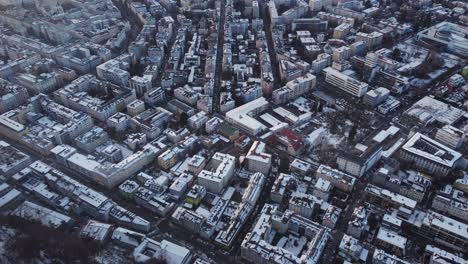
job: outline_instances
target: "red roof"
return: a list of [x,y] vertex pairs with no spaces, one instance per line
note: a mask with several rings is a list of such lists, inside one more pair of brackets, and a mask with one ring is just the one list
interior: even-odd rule
[[288,143],[296,150],[300,149],[303,145],[304,144],[303,141],[304,140],[302,135],[290,129],[286,128],[284,128],[279,132],[278,136],[287,139]]

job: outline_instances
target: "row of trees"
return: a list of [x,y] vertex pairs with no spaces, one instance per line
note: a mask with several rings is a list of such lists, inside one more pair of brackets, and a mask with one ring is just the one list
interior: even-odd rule
[[18,231],[18,235],[11,241],[7,245],[10,252],[14,252],[18,259],[30,264],[45,257],[55,263],[95,263],[94,257],[100,252],[102,246],[93,240],[81,238],[78,234],[70,232],[66,230],[49,228],[38,223],[25,220],[21,218],[12,216],[0,217],[0,224],[14,229]]

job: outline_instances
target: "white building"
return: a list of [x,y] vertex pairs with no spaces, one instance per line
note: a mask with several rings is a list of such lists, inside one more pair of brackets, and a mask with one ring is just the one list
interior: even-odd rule
[[323,179],[329,181],[333,186],[334,187],[339,189],[345,192],[351,192],[353,189],[356,182],[356,178],[350,175],[343,172],[322,164],[323,165],[320,165],[316,172],[316,177],[319,179]]
[[196,114],[190,117],[187,121],[189,128],[195,131],[200,129],[201,128],[207,123],[208,119],[206,112],[201,111]]
[[[241,257],[253,263],[274,263],[278,264],[285,263],[297,264],[302,263],[318,263],[330,235],[328,229],[304,217],[298,215],[289,211],[283,213],[279,212],[276,206],[266,204],[263,208],[260,215],[251,232],[247,233],[241,245]],[[306,248],[299,253],[292,252],[292,249],[283,246],[273,245],[269,240],[265,239],[275,233],[286,238],[290,232],[301,232],[302,229],[305,243],[304,246]]]
[[145,105],[143,101],[139,100],[135,100],[128,104],[127,107],[127,111],[129,115],[134,116],[135,116],[145,111]]
[[320,53],[314,61],[312,61],[312,66],[311,66],[314,73],[318,74],[324,69],[331,65],[332,56],[326,53],[322,53],[321,55]]
[[435,136],[435,139],[440,142],[451,148],[456,149],[460,148],[464,142],[466,137],[466,133],[462,130],[449,125],[445,125],[445,126],[437,130],[437,132]]
[[188,163],[188,171],[189,171],[194,175],[200,175],[198,174],[202,171],[206,164],[206,159],[203,157],[198,155],[194,155],[190,160]]
[[129,128],[130,121],[131,117],[123,113],[119,112],[117,112],[117,113],[111,116],[107,121],[107,125],[112,128],[119,132],[124,131]]
[[191,262],[192,256],[190,250],[186,248],[173,243],[166,240],[158,241],[153,240],[146,237],[133,251],[133,256],[136,263],[143,263],[147,262],[152,259],[163,259],[166,263],[171,264],[187,264]]
[[461,252],[465,251],[468,246],[468,225],[464,223],[451,218],[432,211],[428,211],[420,221],[418,217],[418,219],[414,224],[413,230],[418,234],[430,239],[435,243],[448,247]]
[[350,77],[330,67],[323,69],[326,76],[325,80],[330,84],[354,96],[358,97],[362,97],[366,93],[368,88],[368,84],[361,82]]
[[390,230],[383,227],[380,227],[376,237],[376,244],[398,256],[404,256],[406,253],[407,242],[407,238],[402,236],[395,232]]
[[408,140],[402,147],[400,151],[400,159],[411,162],[417,167],[437,177],[445,176],[453,169],[457,166],[462,159],[462,155],[459,153],[432,139],[420,133],[416,133],[413,137]]
[[227,112],[226,115],[226,120],[236,126],[244,130],[248,133],[252,135],[256,135],[265,130],[267,127],[253,117],[254,116],[267,109],[269,105],[268,101],[263,97],[257,99]]
[[247,166],[250,171],[263,173],[264,175],[268,175],[269,171],[271,167],[271,155],[265,152],[266,144],[260,141],[255,141],[252,145],[246,157]]
[[356,35],[356,42],[361,41],[362,41],[367,44],[367,48],[372,48],[381,45],[383,38],[383,34],[379,32],[375,31],[370,33],[358,32]]
[[150,75],[143,75],[142,77],[138,76],[134,76],[130,79],[129,84],[130,88],[136,91],[137,96],[143,96],[146,92],[151,90],[152,86],[152,76]]
[[272,95],[272,99],[275,104],[282,104],[288,101],[296,98],[308,92],[315,87],[316,83],[316,77],[308,72],[305,76],[302,76],[295,79],[286,83],[286,85],[280,88],[273,91]]
[[425,254],[430,256],[429,264],[447,264],[451,263],[464,264],[468,263],[468,260],[467,260],[460,256],[458,256],[452,253],[437,247],[427,244],[425,250]]
[[319,204],[316,203],[318,199],[318,198],[312,195],[303,193],[295,192],[291,195],[291,196],[288,209],[302,216],[307,218],[311,218],[312,214],[313,214],[314,210]]
[[372,107],[374,107],[386,100],[389,96],[391,92],[387,89],[382,87],[378,87],[378,88],[368,91],[363,98],[363,103]]
[[211,162],[214,170],[203,170],[199,173],[198,178],[198,184],[205,187],[208,191],[216,193],[220,193],[223,188],[227,186],[234,173],[236,165],[236,158],[230,155],[217,152],[212,156]]

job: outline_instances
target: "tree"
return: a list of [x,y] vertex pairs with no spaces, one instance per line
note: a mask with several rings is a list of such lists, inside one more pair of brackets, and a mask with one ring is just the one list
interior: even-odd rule
[[350,130],[348,135],[348,139],[350,142],[354,141],[355,137],[357,133],[357,125],[353,124],[353,125]]
[[407,13],[406,9],[401,9],[400,12],[398,19],[398,20],[400,23],[404,23],[405,22],[407,17]]
[[165,259],[157,258],[152,258],[150,259],[143,264],[167,264],[167,261]]
[[187,123],[188,118],[189,118],[187,114],[184,112],[180,114],[179,117],[179,123],[180,127],[185,127]]
[[369,218],[368,219],[369,226],[371,230],[372,230],[376,229],[379,223],[379,219],[375,214],[371,214]]
[[366,9],[373,7],[373,6],[370,0],[367,0],[364,5]]
[[399,61],[401,61],[401,50],[399,48],[395,48],[392,52],[391,56],[392,58],[393,59]]
[[280,162],[278,170],[281,172],[287,173],[289,170],[289,164],[290,162],[287,154],[283,152],[282,151],[279,155],[279,162]]
[[323,103],[319,101],[318,104],[317,108],[317,112],[320,112],[318,113],[323,112]]

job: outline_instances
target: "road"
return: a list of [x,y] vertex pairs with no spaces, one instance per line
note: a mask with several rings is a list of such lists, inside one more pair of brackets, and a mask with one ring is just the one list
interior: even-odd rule
[[346,207],[342,212],[341,216],[336,226],[332,231],[331,237],[326,247],[322,257],[322,262],[331,262],[335,259],[338,248],[342,238],[348,227],[348,223],[351,219],[352,214],[354,210],[357,206],[361,205],[363,201],[363,192],[366,185],[369,177],[364,174],[363,178],[359,179],[356,183],[353,190],[350,195],[349,200]]
[[218,33],[216,49],[216,53],[214,81],[214,85],[212,111],[214,113],[220,112],[220,98],[222,79],[223,52],[224,42],[224,34],[226,11],[226,0],[221,0],[220,9],[220,14],[218,26]]
[[125,3],[121,1],[117,0],[112,0],[112,2],[119,10],[121,14],[123,19],[129,21],[131,28],[129,33],[129,37],[124,45],[121,50],[123,51],[127,51],[128,47],[137,37],[141,31],[143,25],[140,21]]
[[273,82],[273,90],[278,89],[281,85],[281,81],[279,65],[276,54],[278,54],[276,52],[274,43],[271,28],[270,17],[268,13],[266,2],[267,1],[263,0],[259,3],[263,12],[263,19],[268,49],[274,81]]

